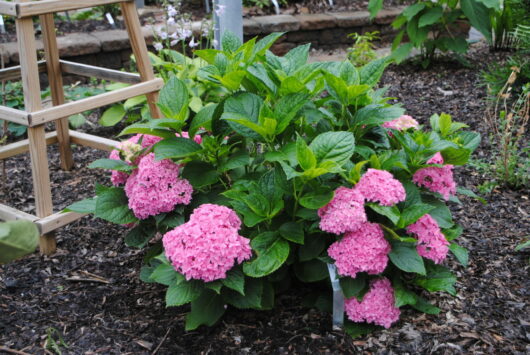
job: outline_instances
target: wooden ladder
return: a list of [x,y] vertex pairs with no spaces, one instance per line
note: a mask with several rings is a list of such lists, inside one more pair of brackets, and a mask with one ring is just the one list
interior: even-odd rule
[[[15,17],[20,61],[20,66],[0,70],[0,80],[22,79],[25,107],[25,111],[0,106],[0,119],[27,126],[28,139],[0,147],[0,160],[29,151],[30,155],[37,216],[28,214],[0,203],[0,219],[5,220],[27,219],[33,221],[38,227],[41,233],[40,244],[40,252],[48,255],[54,253],[56,249],[55,230],[79,219],[85,215],[72,212],[64,213],[54,213],[53,208],[47,151],[47,144],[58,143],[62,169],[70,170],[73,165],[71,143],[109,151],[115,148],[118,142],[91,135],[68,130],[68,117],[83,112],[146,94],[152,117],[160,118],[161,114],[156,104],[158,100],[158,91],[163,87],[163,79],[155,78],[149,58],[134,0],[16,0],[12,2],[0,1],[0,14]],[[60,60],[55,30],[53,13],[108,4],[119,3],[129,36],[139,75],[87,65]],[[132,84],[121,89],[76,101],[66,103],[63,88],[62,73],[67,73]],[[42,107],[39,72],[47,72],[51,92],[53,107],[47,108]],[[45,61],[38,62],[35,34],[33,23],[33,16],[40,16],[44,45]],[[44,125],[48,122],[55,122],[56,132],[46,134]]]

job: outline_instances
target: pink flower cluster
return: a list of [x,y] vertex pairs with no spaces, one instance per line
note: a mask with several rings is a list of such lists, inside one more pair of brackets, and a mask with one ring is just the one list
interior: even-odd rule
[[[453,165],[448,164],[441,167],[428,167],[419,169],[413,176],[413,182],[420,186],[425,188],[431,191],[440,193],[445,198],[443,199],[448,200],[450,196],[456,194],[456,184],[453,177]],[[443,164],[444,162],[442,155],[439,152],[426,162],[428,164]]]
[[[149,148],[160,141],[162,138],[154,136],[138,134],[123,142],[118,145],[116,149],[111,151],[109,159],[117,160],[121,160],[120,155],[120,150],[126,154],[137,153],[132,151],[132,145],[137,145],[142,139],[141,145],[138,150]],[[119,186],[125,184],[129,176],[127,173],[119,171],[112,171],[111,181],[114,186]],[[128,164],[136,163],[138,162],[134,162],[128,161]]]
[[388,254],[391,250],[391,246],[385,238],[382,229],[378,224],[370,223],[364,223],[361,229],[351,232],[346,233],[342,239],[332,244],[328,250],[328,255],[335,260],[335,264],[340,274],[349,276],[355,279],[357,272],[366,272],[370,274],[378,274],[384,271],[388,262]]
[[413,224],[408,226],[406,230],[410,234],[416,235],[418,239],[417,250],[419,255],[434,261],[436,264],[440,264],[447,256],[450,244],[442,233],[438,224],[429,214],[426,214]]
[[410,116],[406,115],[403,115],[398,118],[394,120],[383,123],[382,127],[393,129],[400,131],[405,130],[412,128],[417,129],[419,125],[419,123],[414,119]]
[[163,238],[163,244],[166,255],[176,270],[184,275],[187,280],[198,279],[208,282],[226,278],[226,274],[235,264],[251,258],[252,252],[250,245],[250,240],[237,234],[242,223],[233,210],[223,206],[208,204],[204,204],[194,210],[188,222],[165,234]]
[[335,192],[333,199],[325,206],[318,210],[318,214],[321,219],[320,224],[320,229],[326,232],[333,233],[338,235],[348,232],[352,232],[357,230],[367,222],[367,218],[364,208],[365,201],[376,201],[385,206],[391,206],[406,199],[406,194],[403,185],[397,180],[389,172],[375,169],[369,169],[354,188],[339,187]]
[[339,187],[335,192],[332,200],[325,206],[318,210],[318,214],[321,219],[320,224],[320,229],[329,233],[340,234],[350,231],[356,231],[361,225],[367,221],[367,217],[364,208],[364,197],[357,190],[344,187]]
[[192,186],[187,180],[179,178],[179,174],[180,166],[169,159],[159,161],[155,160],[154,152],[149,154],[140,159],[138,167],[128,178],[125,185],[125,191],[129,201],[129,207],[134,213],[137,218],[143,219],[163,213],[172,211],[177,204],[182,204],[186,205],[190,203],[193,190]]
[[400,312],[399,308],[395,307],[395,298],[393,289],[389,280],[385,278],[381,278],[371,282],[370,286],[370,290],[367,292],[360,303],[355,297],[350,299],[345,300],[345,309],[349,319],[355,322],[362,322],[364,321],[382,326],[388,329],[391,325],[399,320]]
[[368,169],[355,187],[366,200],[379,203],[384,206],[392,206],[406,199],[406,193],[404,188],[400,181],[396,180],[390,172],[382,170],[372,169]]

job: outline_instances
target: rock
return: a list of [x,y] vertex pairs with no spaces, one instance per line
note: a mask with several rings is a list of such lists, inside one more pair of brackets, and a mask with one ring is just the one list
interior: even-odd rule
[[286,15],[274,15],[270,16],[263,16],[254,18],[255,21],[259,23],[264,33],[279,32],[296,31],[300,28],[300,24],[298,20],[294,16]]
[[100,41],[101,45],[101,49],[106,52],[120,50],[130,48],[130,42],[129,37],[127,31],[123,30],[109,30],[105,31],[95,31],[90,34],[95,37]]
[[300,22],[300,30],[314,30],[330,28],[336,27],[336,20],[333,16],[326,14],[305,14],[303,15],[299,15],[294,17]]
[[58,37],[57,40],[59,51],[59,55],[62,57],[68,57],[79,56],[89,54],[97,53],[101,51],[101,44],[99,40],[95,37],[87,34],[79,33],[73,33],[63,37]]
[[355,27],[362,26],[370,24],[369,12],[365,11],[357,11],[355,12],[328,13],[329,15],[334,17],[338,26],[341,27]]
[[403,8],[396,8],[392,9],[384,9],[380,11],[377,15],[375,19],[375,23],[377,24],[386,25],[392,23],[397,16],[403,11]]
[[256,21],[253,19],[243,19],[243,31],[245,35],[257,35],[262,33],[262,28],[260,24]]

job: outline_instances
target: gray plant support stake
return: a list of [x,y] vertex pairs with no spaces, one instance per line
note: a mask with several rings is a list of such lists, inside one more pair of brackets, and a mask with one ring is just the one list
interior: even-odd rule
[[0,33],[5,34],[6,32],[4,21],[4,19],[2,15],[0,15]]
[[231,32],[235,35],[243,42],[243,11],[242,0],[213,0],[214,26],[214,37],[216,41],[216,49],[221,49],[221,39],[223,38],[223,34],[227,31]]
[[280,6],[277,0],[271,0],[273,4],[275,9],[276,15],[279,15],[281,13],[280,8]]
[[135,1],[137,8],[144,8],[145,6],[145,0],[135,0]]
[[335,265],[327,263],[327,265],[331,283],[333,292],[333,320],[332,324],[333,330],[339,330],[343,329],[344,319],[344,297],[337,274],[337,270]]
[[210,0],[204,0],[205,6],[205,12],[207,13],[211,13]]

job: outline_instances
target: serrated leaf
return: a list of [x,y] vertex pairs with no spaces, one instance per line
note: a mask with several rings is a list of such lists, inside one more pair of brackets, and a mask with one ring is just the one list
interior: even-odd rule
[[[189,281],[184,281],[180,283],[170,285],[167,290],[165,299],[166,307],[179,306],[192,302],[198,298],[201,294],[203,287],[201,283],[195,280]],[[150,276],[153,278],[153,275]]]
[[199,152],[203,148],[198,144],[190,139],[179,137],[172,137],[174,138],[165,139],[161,141],[154,145],[153,149],[157,160],[161,160],[169,158],[184,158]]
[[210,290],[204,290],[201,294],[199,298],[195,299],[191,304],[191,311],[186,318],[185,330],[189,331],[197,329],[201,325],[213,326],[218,321],[225,312],[225,308],[223,300],[221,296]]
[[119,188],[110,188],[98,195],[96,202],[95,216],[116,224],[129,224],[137,221],[138,220],[128,206],[128,200],[123,189]]
[[298,223],[294,222],[286,222],[280,226],[279,231],[281,236],[286,239],[295,243],[304,245],[304,231],[302,225]]
[[243,265],[243,270],[246,275],[257,278],[259,277],[263,277],[272,273],[281,267],[288,257],[290,248],[288,242],[280,237],[276,232],[263,232],[251,241],[251,246],[257,255],[257,257]]
[[426,272],[423,260],[419,255],[414,245],[409,244],[411,243],[399,242],[393,242],[391,252],[389,253],[389,257],[393,264],[400,269],[406,272],[411,272],[420,274],[425,276]]
[[469,254],[467,249],[458,245],[454,243],[451,243],[449,247],[451,251],[455,256],[460,263],[465,267],[469,266],[468,265],[469,258]]

